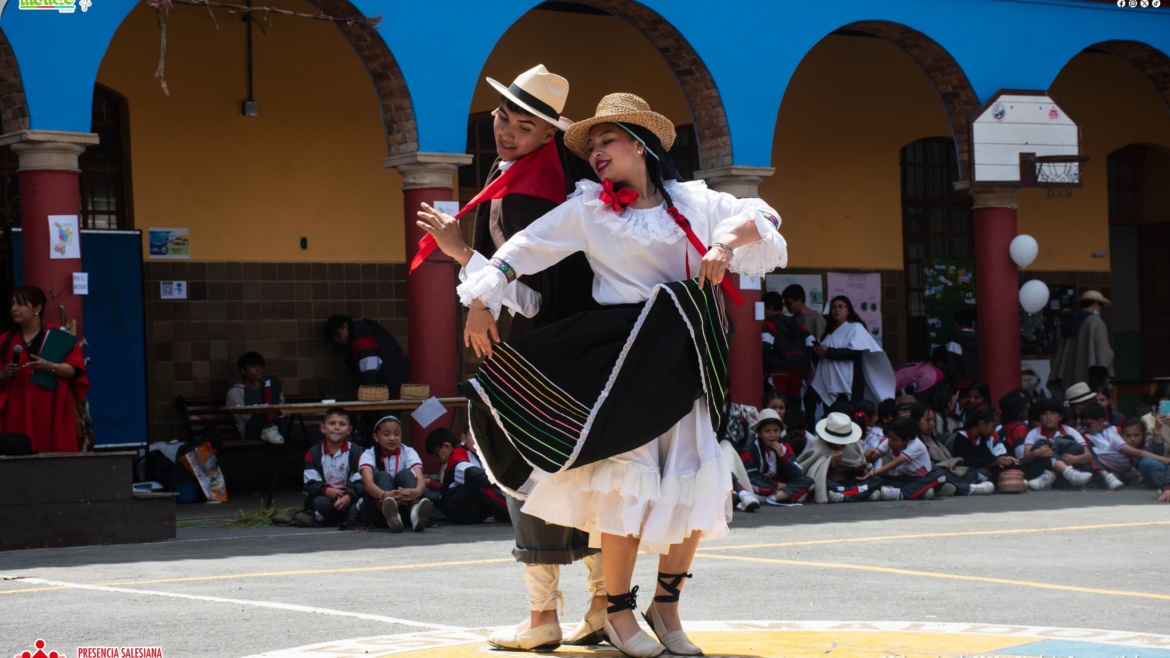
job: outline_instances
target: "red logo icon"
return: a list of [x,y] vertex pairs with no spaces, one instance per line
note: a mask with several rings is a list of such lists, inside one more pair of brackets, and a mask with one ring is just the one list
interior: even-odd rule
[[45,641],[41,639],[37,639],[34,644],[37,651],[33,653],[29,651],[24,651],[13,658],[66,658],[54,650],[46,654],[44,651],[46,645]]

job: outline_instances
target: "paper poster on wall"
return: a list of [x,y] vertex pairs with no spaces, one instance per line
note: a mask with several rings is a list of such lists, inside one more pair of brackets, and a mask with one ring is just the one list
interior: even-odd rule
[[804,288],[806,297],[805,302],[808,307],[818,310],[822,308],[826,300],[821,275],[795,274],[766,274],[765,279],[765,290],[780,293],[789,285],[796,284],[800,285]]
[[866,274],[840,273],[828,272],[827,277],[827,287],[826,296],[828,301],[841,294],[849,298],[855,310],[868,327],[875,340],[879,345],[883,343],[881,289],[881,277],[878,273]]
[[48,215],[50,259],[81,259],[80,247],[78,215]]
[[151,227],[149,231],[149,257],[153,259],[190,259],[190,247],[189,228],[155,228]]

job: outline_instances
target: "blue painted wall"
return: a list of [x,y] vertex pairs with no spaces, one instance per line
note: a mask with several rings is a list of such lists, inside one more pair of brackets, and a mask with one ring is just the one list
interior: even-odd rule
[[[905,25],[931,38],[953,57],[966,74],[980,101],[1002,88],[1047,89],[1062,67],[1083,48],[1108,40],[1134,40],[1170,54],[1170,2],[1159,9],[1122,9],[1113,4],[1071,0],[841,0],[828,3],[799,0],[723,0],[716,11],[708,0],[646,0],[645,5],[662,15],[689,41],[710,70],[724,103],[731,133],[735,164],[769,166],[776,117],[790,78],[808,51],[830,32],[856,21],[879,20]],[[539,2],[527,0],[420,2],[353,0],[356,7],[368,15],[383,15],[380,32],[401,68],[415,109],[421,152],[463,153],[466,119],[483,64],[507,28]],[[29,104],[31,125],[33,129],[89,131],[91,96],[96,73],[109,42],[136,0],[94,0],[88,11],[69,14],[20,10],[15,2],[8,2],[0,16],[0,26],[15,52]]]

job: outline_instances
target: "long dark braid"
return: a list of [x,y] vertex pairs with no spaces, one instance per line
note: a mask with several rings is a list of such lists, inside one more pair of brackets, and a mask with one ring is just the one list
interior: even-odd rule
[[644,156],[649,180],[657,192],[663,197],[667,207],[667,211],[679,224],[689,225],[689,220],[677,209],[672,198],[665,188],[665,180],[672,180],[681,182],[683,177],[679,172],[658,137],[646,128],[638,125],[627,123],[618,124],[638,137],[649,151],[653,151],[654,156],[648,153]]

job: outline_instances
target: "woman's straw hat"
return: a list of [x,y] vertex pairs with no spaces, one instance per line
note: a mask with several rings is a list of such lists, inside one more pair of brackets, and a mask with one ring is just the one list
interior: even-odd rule
[[618,122],[641,126],[657,136],[665,149],[669,150],[675,139],[675,128],[672,122],[664,116],[652,111],[646,101],[635,95],[627,93],[613,93],[602,98],[597,107],[594,117],[576,123],[566,131],[564,137],[565,145],[574,153],[583,159],[588,160],[588,142],[590,129],[599,123]]

